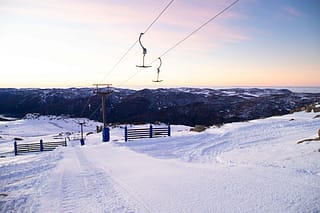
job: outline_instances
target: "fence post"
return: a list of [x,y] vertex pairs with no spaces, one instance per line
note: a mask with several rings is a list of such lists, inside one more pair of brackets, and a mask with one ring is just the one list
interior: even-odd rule
[[15,156],[18,155],[17,144],[16,140],[15,142],[14,140],[14,152]]
[[67,138],[65,136],[64,146],[67,146]]
[[127,143],[128,139],[128,129],[126,125],[125,127],[125,140]]
[[168,126],[168,136],[171,136],[171,128],[169,123]]
[[152,125],[150,123],[149,136],[151,138],[152,138],[153,130]]
[[43,142],[42,138],[41,140],[40,138],[40,152],[44,151]]

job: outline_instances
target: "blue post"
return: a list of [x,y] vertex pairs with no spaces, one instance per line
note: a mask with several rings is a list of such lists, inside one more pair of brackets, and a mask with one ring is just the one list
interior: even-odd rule
[[81,146],[85,145],[84,139],[82,137],[80,140],[80,144]]
[[171,128],[169,123],[168,126],[168,136],[171,136]]
[[81,146],[85,145],[84,141],[83,132],[83,125],[86,123],[82,122],[80,123],[79,123],[81,127],[81,135],[80,144]]
[[153,130],[152,125],[150,123],[149,136],[151,138],[152,138],[152,134]]
[[40,139],[40,152],[44,151],[43,141],[44,140]]
[[128,129],[126,125],[125,127],[125,140],[127,143],[128,139]]
[[15,142],[14,140],[14,152],[15,156],[18,155],[17,144],[16,140]]
[[103,130],[102,134],[103,138],[103,142],[107,142],[110,141],[110,129],[108,127],[104,127]]

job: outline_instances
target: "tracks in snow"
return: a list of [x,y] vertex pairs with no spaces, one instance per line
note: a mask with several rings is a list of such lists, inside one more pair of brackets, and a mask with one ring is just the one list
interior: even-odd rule
[[42,187],[39,192],[39,204],[35,206],[35,211],[40,212],[49,212],[54,210],[54,212],[134,212],[146,212],[146,210],[140,207],[138,203],[128,195],[124,195],[122,189],[121,193],[117,190],[119,187],[112,179],[107,172],[94,166],[86,157],[82,152],[82,148],[78,147],[73,147],[75,148],[65,150],[65,157],[53,172],[50,178],[49,176],[46,185]]

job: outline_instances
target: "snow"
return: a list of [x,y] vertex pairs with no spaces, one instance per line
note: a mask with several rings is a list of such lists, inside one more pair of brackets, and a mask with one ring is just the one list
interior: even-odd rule
[[[237,123],[226,124],[220,127],[211,127],[202,133],[190,132],[190,127],[182,126],[172,126],[172,137],[136,140],[125,143],[123,134],[124,130],[119,127],[111,129],[111,143],[101,143],[101,134],[91,134],[86,137],[86,145],[81,147],[78,140],[68,141],[68,147],[59,147],[55,151],[0,158],[0,212],[320,212],[320,141],[313,141],[297,144],[300,140],[318,137],[317,133],[320,126],[320,118],[315,118],[317,113],[298,112],[288,115]],[[12,149],[12,138],[18,136],[27,141],[37,140],[41,137],[51,138],[62,132],[78,133],[80,127],[73,119],[40,117],[39,119],[31,119],[7,122],[0,122],[0,153]],[[93,132],[99,123],[87,120],[87,126],[83,129],[87,132]]]

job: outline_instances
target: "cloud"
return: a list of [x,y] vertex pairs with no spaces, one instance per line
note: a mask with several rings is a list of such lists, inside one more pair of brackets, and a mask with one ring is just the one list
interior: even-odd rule
[[[217,3],[210,1],[201,1],[201,4],[190,1],[179,1],[172,5],[163,17],[159,21],[149,34],[154,34],[159,40],[163,43],[172,45],[176,42],[184,38],[223,9],[230,4],[230,1],[226,1]],[[200,47],[201,50],[205,47],[212,48],[220,47],[224,42],[242,42],[250,39],[245,29],[235,26],[232,22],[246,18],[243,14],[239,13],[235,7],[227,11],[222,15],[218,17],[193,35],[185,43],[193,43],[195,48]]]
[[[136,28],[139,32],[144,30],[167,4],[169,2],[148,1],[144,0],[122,1],[116,1],[112,0],[108,1],[80,1],[76,0],[66,1],[50,1],[52,0],[41,1],[31,0],[26,2],[19,0],[13,0],[0,6],[0,11],[20,16],[29,17],[46,21],[57,22],[62,25],[63,24],[73,23],[87,25],[108,25],[119,28],[127,28],[131,30]],[[191,1],[181,2],[176,0],[161,17],[157,24],[161,24],[169,30],[188,32],[191,29],[196,27],[214,15],[230,3],[229,1],[220,1],[216,4],[206,0],[201,2]],[[233,9],[219,17],[219,20],[229,20],[238,18],[240,16]]]
[[302,13],[301,12],[297,10],[292,7],[289,6],[285,8],[285,11],[292,16],[298,17],[302,16]]

